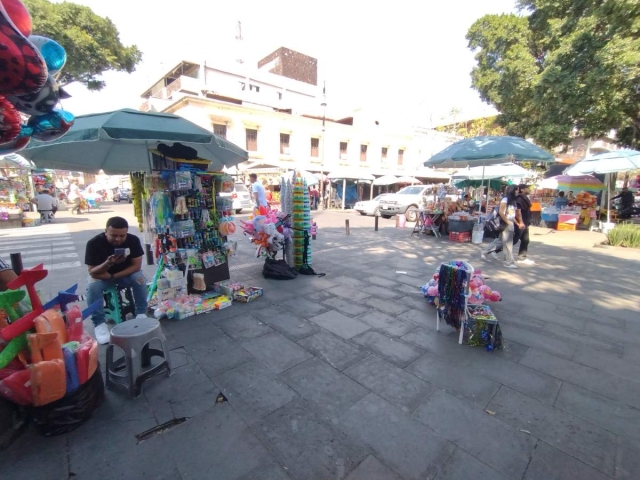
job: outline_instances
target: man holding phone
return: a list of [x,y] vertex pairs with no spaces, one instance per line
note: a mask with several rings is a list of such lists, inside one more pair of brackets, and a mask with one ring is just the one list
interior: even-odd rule
[[[87,304],[90,305],[103,298],[103,292],[113,285],[120,287],[131,287],[136,307],[136,315],[147,313],[147,293],[146,280],[142,271],[142,259],[145,254],[138,236],[128,235],[128,222],[123,217],[111,217],[107,222],[105,232],[93,237],[87,244],[85,256],[85,263],[88,267],[89,277],[87,288]],[[107,344],[110,339],[110,332],[105,322],[104,310],[101,306],[93,315],[92,319],[95,329],[95,337],[99,344]]]

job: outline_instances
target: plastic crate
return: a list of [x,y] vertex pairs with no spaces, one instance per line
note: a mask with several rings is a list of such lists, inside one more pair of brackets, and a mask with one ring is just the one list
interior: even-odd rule
[[449,235],[449,240],[458,243],[467,243],[471,242],[471,233],[467,232],[450,232]]
[[576,230],[577,225],[574,223],[560,223],[560,221],[557,225],[557,230],[560,231],[572,231]]
[[457,232],[459,233],[472,232],[474,226],[477,222],[473,220],[454,220],[450,219],[448,222],[448,228],[449,232]]

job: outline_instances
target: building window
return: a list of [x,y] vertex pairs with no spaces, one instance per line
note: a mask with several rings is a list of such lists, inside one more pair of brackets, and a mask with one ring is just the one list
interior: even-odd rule
[[366,162],[367,158],[367,148],[368,146],[363,144],[362,146],[361,144],[360,155],[360,161],[362,162]]
[[214,134],[225,139],[227,138],[227,126],[223,124],[213,124]]
[[346,160],[347,158],[347,152],[348,142],[340,142],[340,159],[342,160]]
[[398,152],[398,165],[403,165],[403,161],[404,151],[403,149],[399,149]]
[[385,163],[386,163],[387,158],[388,148],[386,147],[382,147],[381,154],[382,162]]
[[282,92],[277,92],[278,96],[278,100],[282,100],[283,96]]
[[318,157],[319,155],[319,139],[317,138],[311,138],[311,157]]
[[243,92],[246,88],[246,86],[245,82],[240,81],[239,83],[240,83],[241,89]]
[[282,133],[280,133],[280,153],[283,154],[289,155],[290,134]]
[[250,91],[260,92],[258,91],[260,91],[260,87],[259,86],[250,84]]
[[257,151],[258,149],[258,133],[256,129],[248,129],[247,127],[246,132],[246,150],[249,151]]

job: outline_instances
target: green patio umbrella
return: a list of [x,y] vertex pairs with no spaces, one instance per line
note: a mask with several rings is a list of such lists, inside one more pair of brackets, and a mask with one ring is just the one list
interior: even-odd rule
[[246,151],[205,129],[181,117],[170,114],[150,112],[143,112],[127,109],[118,111],[78,116],[68,133],[55,141],[47,142],[32,141],[20,154],[31,160],[40,168],[85,171],[95,171],[101,169],[108,174],[126,174],[133,171],[147,171],[151,170],[150,149],[156,149],[160,143],[171,146],[175,142],[196,149],[198,157],[211,162],[209,170],[217,170],[236,165],[248,159]]

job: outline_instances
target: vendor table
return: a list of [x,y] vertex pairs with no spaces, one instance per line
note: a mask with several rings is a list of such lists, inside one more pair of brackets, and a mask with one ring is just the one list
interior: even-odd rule
[[411,235],[417,234],[426,233],[430,230],[434,236],[439,237],[441,236],[438,226],[436,226],[436,222],[442,215],[442,213],[438,213],[421,209],[409,209],[417,214],[416,216],[417,220],[412,232]]

